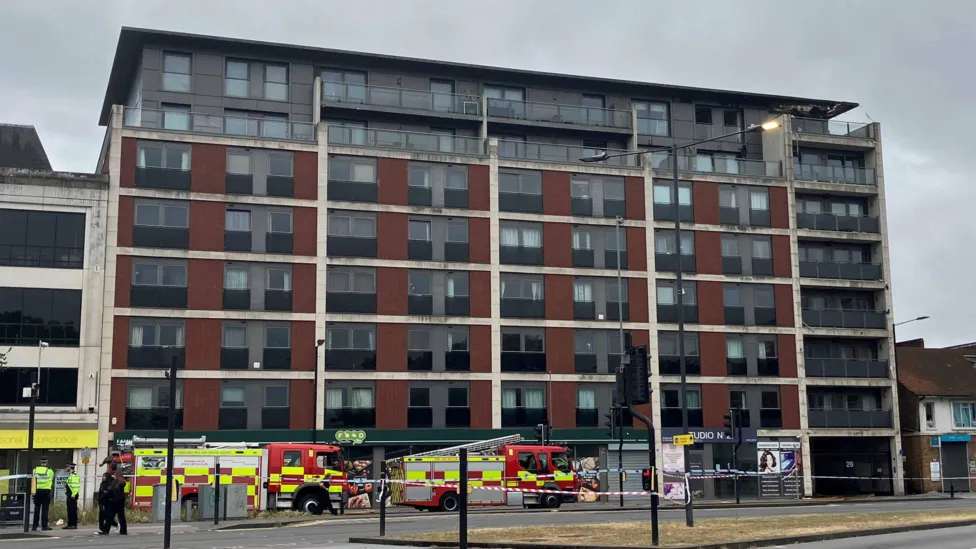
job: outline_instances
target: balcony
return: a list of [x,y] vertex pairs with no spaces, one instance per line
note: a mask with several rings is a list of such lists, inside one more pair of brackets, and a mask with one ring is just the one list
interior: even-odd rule
[[760,412],[760,423],[759,428],[769,429],[774,428],[783,428],[782,414],[782,410],[778,409],[762,409]]
[[758,376],[779,377],[779,362],[777,357],[770,357],[768,358],[759,358],[757,361],[757,372]]
[[595,265],[594,253],[592,249],[578,249],[574,248],[572,251],[572,263],[574,267],[584,267],[593,268]]
[[377,309],[376,293],[326,292],[326,310],[329,312],[362,314],[364,313],[375,314]]
[[407,353],[407,371],[433,371],[433,351],[425,351],[409,350]]
[[227,408],[221,407],[218,412],[218,430],[245,430],[248,426],[248,411],[246,407],[234,408]]
[[[168,427],[168,420],[169,416],[167,407],[160,408],[126,408],[125,413],[125,428],[136,430],[166,430]],[[183,408],[176,408],[175,427],[178,431],[183,429]]]
[[593,201],[589,198],[583,198],[571,197],[571,215],[576,216],[584,216],[588,217],[593,215]]
[[445,419],[444,423],[446,427],[450,428],[454,427],[459,428],[461,427],[466,428],[470,428],[470,407],[447,406],[444,415]]
[[225,177],[225,194],[249,195],[253,194],[253,174],[237,174],[227,173]]
[[228,289],[224,288],[222,296],[222,310],[249,310],[251,307],[251,293],[250,289]]
[[[659,361],[660,375],[680,375],[680,357],[676,356],[660,356]],[[686,375],[701,375],[701,361],[699,356],[693,356],[685,355],[685,367]]]
[[227,369],[246,370],[250,365],[250,352],[248,348],[244,347],[233,347],[235,348],[221,347],[220,365],[221,369]]
[[882,312],[855,310],[829,309],[818,310],[805,309],[802,312],[802,320],[805,326],[812,327],[845,328],[854,329],[887,329],[886,314]]
[[465,372],[470,371],[470,351],[447,351],[445,354],[445,370],[451,372]]
[[378,185],[374,182],[367,182],[345,181],[329,179],[327,187],[327,196],[329,200],[369,203],[377,203]]
[[722,274],[743,274],[743,262],[741,257],[736,257],[722,256],[721,260],[722,262]]
[[377,238],[346,237],[329,235],[327,238],[327,255],[331,256],[348,257],[362,257],[375,258],[377,255]]
[[445,261],[454,262],[462,262],[467,263],[469,260],[469,242],[445,242],[444,247]]
[[880,281],[883,277],[881,264],[860,263],[819,262],[804,261],[799,261],[800,277],[807,278],[838,279],[845,280]]
[[732,376],[748,376],[747,359],[743,357],[739,357],[737,358],[726,358],[727,370],[727,375]]
[[281,197],[294,198],[294,177],[275,176],[269,175],[266,180],[266,194],[270,197]]
[[431,260],[433,257],[433,246],[431,240],[408,240],[408,259],[415,260]]
[[325,428],[375,428],[376,420],[376,412],[375,408],[356,408],[342,407],[344,408],[327,409],[325,413]]
[[431,206],[433,203],[433,196],[432,189],[428,186],[416,186],[408,184],[407,195],[408,205],[417,206]]
[[814,358],[806,357],[804,360],[806,377],[815,377],[856,378],[889,378],[889,366],[887,360],[873,360],[830,358]]
[[773,261],[772,259],[752,257],[752,274],[756,275],[773,276],[774,272]]
[[264,309],[267,311],[292,311],[292,292],[285,290],[277,290],[269,289],[265,291],[264,298],[265,298]]
[[759,307],[755,307],[753,312],[754,316],[754,322],[756,326],[776,326],[776,311],[774,307]]
[[156,248],[176,249],[189,250],[189,232],[188,228],[179,228],[135,225],[133,228],[133,246],[137,247]]
[[534,427],[545,421],[547,417],[547,412],[546,408],[527,408],[523,407],[507,408],[502,407],[502,428],[515,427]]
[[[538,143],[500,139],[498,143],[498,154],[499,158],[550,163],[569,163],[573,164],[582,163],[580,158],[589,157],[596,153],[593,149],[575,146],[546,143]],[[611,157],[599,164],[616,167],[627,167],[636,168],[640,166],[639,155]],[[629,151],[605,149],[606,153],[610,155]]]
[[232,231],[224,230],[224,251],[249,252],[252,250],[252,235],[250,231]]
[[[742,143],[743,133],[736,133],[746,129],[739,126],[716,126],[712,124],[695,123],[695,140],[702,140],[720,138],[715,140],[719,142],[730,143]],[[727,135],[733,133],[736,135]]]
[[850,232],[879,233],[880,227],[878,218],[869,216],[856,216],[838,215],[827,213],[806,213],[800,212],[796,214],[798,229],[805,229]]
[[632,115],[630,111],[575,105],[570,105],[487,98],[487,114],[489,118],[498,118],[565,125],[578,126],[590,126],[618,130],[629,135],[632,125]]
[[466,95],[393,87],[388,87],[328,81],[322,81],[322,107],[346,107],[359,111],[363,110],[363,106],[376,107],[383,109],[402,109],[435,116],[459,115],[480,116],[481,97],[477,95]]
[[433,314],[433,297],[430,295],[420,295],[408,294],[407,309],[408,314],[413,315],[421,315],[428,316]]
[[262,408],[261,415],[261,429],[290,429],[290,408],[284,407],[275,407],[267,408]]
[[[655,253],[655,267],[656,271],[665,272],[676,272],[679,264],[679,255],[672,253]],[[680,254],[680,263],[682,272],[696,273],[696,256],[693,254]]]
[[606,312],[606,317],[608,321],[620,321],[622,320],[626,322],[630,320],[629,309],[629,302],[625,302],[607,301],[606,304],[607,309]]
[[599,427],[599,410],[592,408],[583,409],[581,408],[576,408],[576,428],[595,427]]
[[592,320],[596,318],[596,306],[595,302],[589,301],[588,302],[574,301],[573,306],[573,318],[577,320]]
[[486,156],[484,141],[481,138],[390,130],[371,129],[335,126],[329,126],[328,131],[330,145],[400,150],[405,150],[409,152],[425,152],[472,156]]
[[545,353],[539,352],[509,352],[503,351],[501,354],[501,372],[529,373],[542,373],[546,372],[546,357]]
[[291,370],[291,348],[264,348],[262,358],[262,369],[267,370]]
[[[676,323],[678,320],[678,309],[677,305],[658,305],[657,306],[658,322]],[[698,310],[697,305],[683,305],[683,321],[689,323],[698,323]]]
[[[682,410],[679,408],[663,408],[661,412],[662,427],[682,427]],[[688,427],[703,427],[703,414],[702,409],[688,409]]]
[[836,428],[847,429],[880,428],[889,429],[893,426],[891,410],[856,411],[840,410],[819,410],[809,409],[808,414],[808,427],[813,428]]
[[[675,221],[675,207],[674,203],[665,204],[655,202],[653,206],[654,218],[657,221]],[[694,222],[694,206],[690,204],[686,205],[682,204],[677,207],[678,214],[681,222]],[[736,211],[736,225],[738,220],[738,212]]]
[[214,135],[242,136],[261,139],[268,139],[288,141],[315,142],[314,123],[291,121],[275,118],[249,118],[245,116],[195,113],[143,108],[126,107],[124,114],[124,126],[158,130]]
[[598,358],[596,354],[582,353],[574,353],[574,372],[580,374],[594,374],[598,372]]
[[190,190],[190,170],[159,167],[143,167],[137,166],[135,174],[135,188],[142,188],[176,190],[186,191]]
[[806,164],[794,161],[794,179],[800,180],[872,186],[876,185],[875,172],[872,168],[859,168],[848,166],[838,166],[815,164]]
[[447,296],[444,301],[445,315],[448,316],[461,316],[465,317],[470,316],[470,298],[466,296],[454,296],[456,297]]
[[542,247],[504,246],[500,246],[500,263],[504,264],[527,265],[543,265],[544,261],[544,253]]
[[187,308],[187,288],[184,286],[166,286],[132,285],[130,288],[130,306],[135,307],[162,308],[183,309]]
[[851,122],[793,117],[792,120],[792,131],[796,133],[805,134],[821,135],[833,137],[861,139],[874,139],[873,126],[869,123]]
[[545,300],[541,299],[535,300],[531,299],[511,298],[501,298],[500,313],[501,317],[512,318],[545,318]]
[[[604,250],[604,263],[606,269],[618,269],[618,250]],[[619,250],[619,268],[623,270],[628,270],[628,255],[626,250]]]
[[153,368],[166,369],[170,368],[173,360],[175,359],[178,368],[182,368],[185,363],[185,347],[145,346],[133,346],[129,345],[127,355],[127,365],[131,368]]
[[325,351],[325,366],[326,370],[339,371],[376,371],[376,350],[335,349]]
[[265,247],[267,253],[290,254],[294,253],[294,237],[293,233],[288,233],[268,232],[265,237]]
[[407,428],[428,428],[433,427],[433,408],[429,407],[414,407],[412,406],[407,408]]
[[[725,175],[782,178],[782,164],[778,161],[767,161],[736,158],[703,156],[678,155],[678,171],[689,172],[723,174]],[[654,170],[669,171],[673,170],[671,154],[666,152],[656,152],[651,154]]]
[[524,213],[543,213],[543,198],[542,194],[532,194],[505,192],[498,192],[498,206],[500,211]]

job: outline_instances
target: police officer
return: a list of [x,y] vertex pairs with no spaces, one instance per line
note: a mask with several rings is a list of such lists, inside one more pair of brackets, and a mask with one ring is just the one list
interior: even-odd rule
[[81,481],[79,476],[76,472],[76,465],[73,463],[68,463],[68,474],[65,481],[67,516],[67,524],[63,529],[77,529],[78,509],[78,500],[80,492]]
[[42,526],[42,530],[47,531],[52,530],[48,525],[49,510],[54,482],[54,471],[48,467],[48,458],[44,456],[40,458],[40,463],[33,471],[33,477],[35,481],[34,508],[33,526],[31,531],[36,531],[40,520]]

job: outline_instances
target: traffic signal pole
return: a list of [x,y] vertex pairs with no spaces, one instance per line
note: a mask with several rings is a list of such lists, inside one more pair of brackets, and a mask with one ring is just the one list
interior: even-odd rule
[[657,492],[657,483],[656,460],[654,441],[655,436],[651,419],[636,410],[635,405],[650,403],[650,391],[648,385],[648,359],[646,346],[638,349],[633,348],[629,350],[630,357],[618,371],[618,400],[621,392],[624,396],[624,402],[631,415],[646,425],[647,429],[649,477],[651,484],[650,488],[651,496],[651,546],[659,546],[659,519],[658,515],[659,499]]
[[[614,420],[617,425],[617,433],[619,442],[618,449],[618,471],[620,491],[623,492],[625,479],[625,474],[623,471],[623,461],[622,456],[624,441],[624,428],[622,418],[622,408],[615,408],[613,413],[615,414]],[[622,492],[619,497],[619,506],[624,508],[624,497]]]

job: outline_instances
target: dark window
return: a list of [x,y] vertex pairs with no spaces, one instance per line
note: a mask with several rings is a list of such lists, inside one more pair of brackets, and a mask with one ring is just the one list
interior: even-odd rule
[[0,290],[0,345],[36,346],[39,342],[43,341],[53,346],[78,346],[80,337],[81,291],[3,287]]
[[712,115],[714,110],[710,107],[695,107],[695,122],[699,124],[712,124],[713,122]]
[[290,328],[287,326],[278,326],[270,325],[265,327],[265,348],[290,348]]
[[86,217],[81,213],[74,213],[28,210],[0,209],[0,266],[13,266],[79,269],[83,267]]
[[355,293],[376,294],[375,272],[359,270],[350,270],[337,268],[333,270],[331,268],[328,273],[327,288],[327,292],[346,293]]
[[423,329],[411,329],[408,333],[408,350],[413,351],[427,351],[431,350],[431,334],[429,330]]
[[509,332],[503,329],[502,334],[502,352],[531,352],[540,353],[544,352],[544,335],[541,333],[533,333],[529,332],[525,333],[513,332]]
[[[73,368],[41,368],[37,404],[41,406],[75,406],[77,401],[78,370]],[[29,386],[34,381],[37,374],[37,368],[9,367],[0,370],[0,405],[24,405],[29,404],[29,399],[23,397],[22,389]]]
[[188,206],[180,203],[138,203],[135,205],[134,224],[140,226],[178,228],[188,228]]
[[637,134],[646,135],[669,136],[669,109],[667,103],[663,103],[640,101],[635,101],[632,104],[637,114]]
[[328,328],[327,349],[334,350],[375,350],[375,329],[371,326],[367,328],[334,327]]
[[761,393],[761,409],[780,409],[779,396],[779,390],[763,390]]
[[277,152],[269,155],[268,175],[278,177],[293,177],[294,159],[291,154]]
[[447,335],[447,351],[469,351],[468,342],[468,330],[465,328],[453,328],[448,330]]
[[446,242],[467,243],[468,241],[468,225],[466,219],[451,218],[446,221]]
[[409,389],[409,407],[430,407],[430,389],[425,387],[414,387]]
[[376,221],[374,217],[335,214],[328,217],[328,232],[329,236],[364,238],[376,238]]
[[431,225],[430,221],[418,220],[408,220],[408,240],[429,242],[431,239]]
[[448,387],[448,407],[468,407],[468,389],[464,387]]

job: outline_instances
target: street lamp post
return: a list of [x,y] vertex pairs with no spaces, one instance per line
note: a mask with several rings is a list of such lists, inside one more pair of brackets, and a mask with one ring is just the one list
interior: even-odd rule
[[[662,147],[648,150],[609,154],[604,151],[592,156],[580,158],[582,162],[601,162],[613,157],[644,155],[650,153],[669,150],[672,172],[671,194],[675,209],[674,223],[675,243],[678,260],[676,271],[675,286],[677,313],[677,329],[680,377],[680,391],[682,426],[683,433],[688,433],[689,427],[687,401],[687,381],[684,334],[683,285],[681,258],[681,237],[680,216],[678,151],[684,149],[742,134],[775,129],[781,125],[776,121],[770,121],[759,125],[754,125],[742,130],[682,145],[674,143],[669,147]],[[686,507],[686,524],[690,527],[694,525],[693,506],[689,486],[686,487],[689,491]],[[683,446],[685,472],[689,471],[689,446]]]
[[166,498],[164,506],[165,515],[164,520],[163,549],[170,549],[172,521],[172,509],[175,484],[173,471],[174,467],[176,415],[177,369],[177,356],[173,351],[170,366],[168,371],[169,385],[168,419],[167,435],[166,486]]
[[325,339],[317,339],[315,347],[314,378],[313,397],[313,410],[312,443],[316,445],[317,441],[318,432],[317,425],[317,419],[319,402],[318,398],[319,392],[318,386],[319,374],[319,350],[327,340]]
[[25,533],[29,531],[30,507],[30,488],[32,484],[34,441],[35,435],[36,407],[37,397],[39,396],[40,380],[42,357],[42,351],[49,346],[49,343],[44,341],[38,341],[38,356],[36,372],[34,379],[28,388],[29,392],[29,408],[28,429],[27,452],[27,474],[29,475],[27,479],[28,486],[25,492],[25,507],[23,528]]

